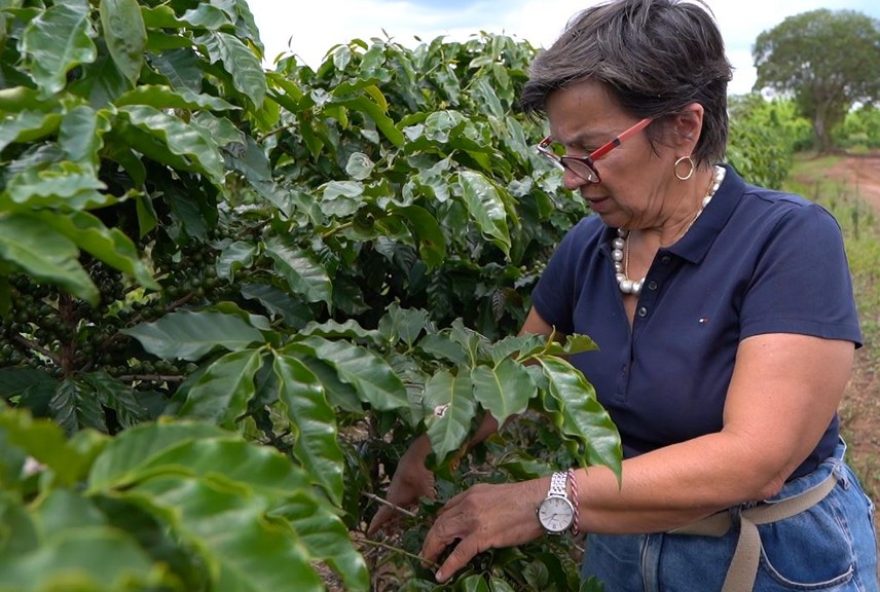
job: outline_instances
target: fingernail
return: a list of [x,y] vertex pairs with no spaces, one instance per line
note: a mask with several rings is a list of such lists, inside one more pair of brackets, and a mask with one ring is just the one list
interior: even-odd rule
[[441,571],[438,570],[435,575],[435,577],[437,581],[442,583],[443,579]]

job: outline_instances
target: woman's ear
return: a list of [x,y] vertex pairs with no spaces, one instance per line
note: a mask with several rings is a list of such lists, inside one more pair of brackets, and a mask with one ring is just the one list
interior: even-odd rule
[[690,154],[694,151],[701,134],[703,120],[704,110],[703,106],[698,103],[691,103],[683,108],[679,113],[673,116],[672,121],[672,130],[673,134],[672,139],[679,151],[683,154]]

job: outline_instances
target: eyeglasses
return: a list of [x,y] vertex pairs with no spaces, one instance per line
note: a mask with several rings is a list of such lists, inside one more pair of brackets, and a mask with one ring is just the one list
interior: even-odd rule
[[653,118],[644,118],[620,134],[612,140],[596,149],[588,155],[583,157],[569,156],[558,156],[551,148],[552,140],[550,136],[546,137],[537,147],[538,152],[551,160],[561,169],[570,171],[583,180],[590,183],[599,183],[601,179],[599,174],[595,167],[595,161],[602,157],[621,144],[625,140],[647,127],[653,120]]

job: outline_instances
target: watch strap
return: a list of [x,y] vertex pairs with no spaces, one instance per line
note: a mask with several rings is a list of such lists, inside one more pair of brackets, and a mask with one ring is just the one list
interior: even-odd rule
[[568,476],[567,472],[559,471],[561,472],[554,472],[551,477],[550,487],[547,495],[549,496],[562,497],[568,500],[568,494],[567,490],[568,482]]

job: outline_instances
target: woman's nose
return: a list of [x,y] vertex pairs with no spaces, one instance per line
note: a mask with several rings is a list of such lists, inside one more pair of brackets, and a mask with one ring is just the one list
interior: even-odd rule
[[567,190],[574,190],[588,183],[587,181],[567,168],[565,168],[563,176],[563,184]]

